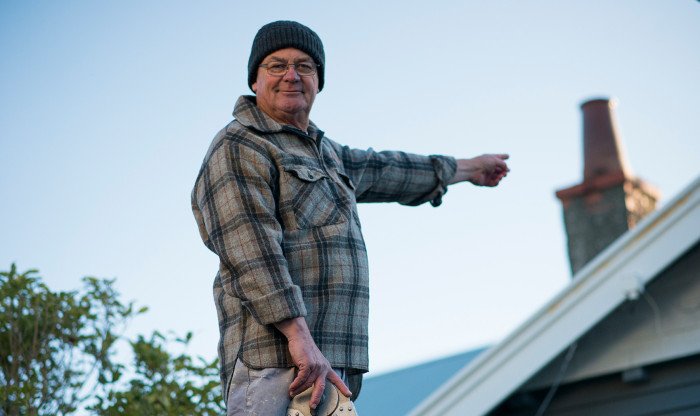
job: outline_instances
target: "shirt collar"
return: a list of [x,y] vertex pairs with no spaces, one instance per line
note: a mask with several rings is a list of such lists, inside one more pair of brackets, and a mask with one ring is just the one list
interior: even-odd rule
[[235,105],[233,113],[234,118],[239,121],[242,125],[263,133],[278,133],[284,131],[293,131],[299,134],[306,135],[314,138],[323,133],[312,121],[309,121],[308,133],[300,130],[292,126],[280,124],[257,107],[256,102],[256,97],[251,95],[241,95],[238,99]]

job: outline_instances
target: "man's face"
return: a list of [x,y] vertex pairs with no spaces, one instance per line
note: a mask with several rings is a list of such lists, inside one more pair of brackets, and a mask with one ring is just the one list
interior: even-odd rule
[[[251,85],[257,97],[257,106],[263,111],[277,121],[286,124],[290,124],[305,130],[311,108],[318,90],[318,73],[308,76],[300,76],[297,72],[295,67],[289,67],[288,71],[282,76],[270,75],[265,67],[259,67],[256,82]],[[274,52],[263,59],[262,64],[269,64],[275,62],[286,64],[291,63],[297,64],[303,62],[314,63],[313,59],[306,53],[294,48],[286,48]]]

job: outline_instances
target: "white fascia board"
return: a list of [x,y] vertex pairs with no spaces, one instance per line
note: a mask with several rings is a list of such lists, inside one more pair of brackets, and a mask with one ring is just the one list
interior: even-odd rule
[[571,283],[535,314],[500,343],[481,354],[411,412],[409,416],[457,416],[486,414],[577,339],[627,299],[635,298],[640,290],[661,271],[700,240],[700,176],[693,183],[660,210],[648,216],[632,230],[622,236],[579,271]]

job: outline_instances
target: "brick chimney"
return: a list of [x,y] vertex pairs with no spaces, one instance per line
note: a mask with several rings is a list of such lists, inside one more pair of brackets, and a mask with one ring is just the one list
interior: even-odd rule
[[623,145],[616,126],[613,110],[617,101],[605,99],[595,99],[581,104],[583,115],[583,135],[584,163],[583,182],[578,185],[557,191],[556,196],[562,201],[568,244],[568,250],[572,274],[576,274],[583,266],[622,234],[632,228],[644,217],[655,210],[657,201],[660,194],[654,187],[634,177],[625,156]]

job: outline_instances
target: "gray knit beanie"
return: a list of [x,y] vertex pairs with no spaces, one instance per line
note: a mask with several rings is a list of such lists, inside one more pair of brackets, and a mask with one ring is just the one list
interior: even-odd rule
[[307,27],[297,22],[291,21],[277,21],[265,25],[258,31],[254,39],[248,65],[248,84],[252,91],[252,84],[256,82],[258,67],[265,57],[278,50],[291,47],[301,50],[311,56],[318,66],[319,91],[323,88],[324,82],[324,76],[325,56],[321,40],[317,34]]

